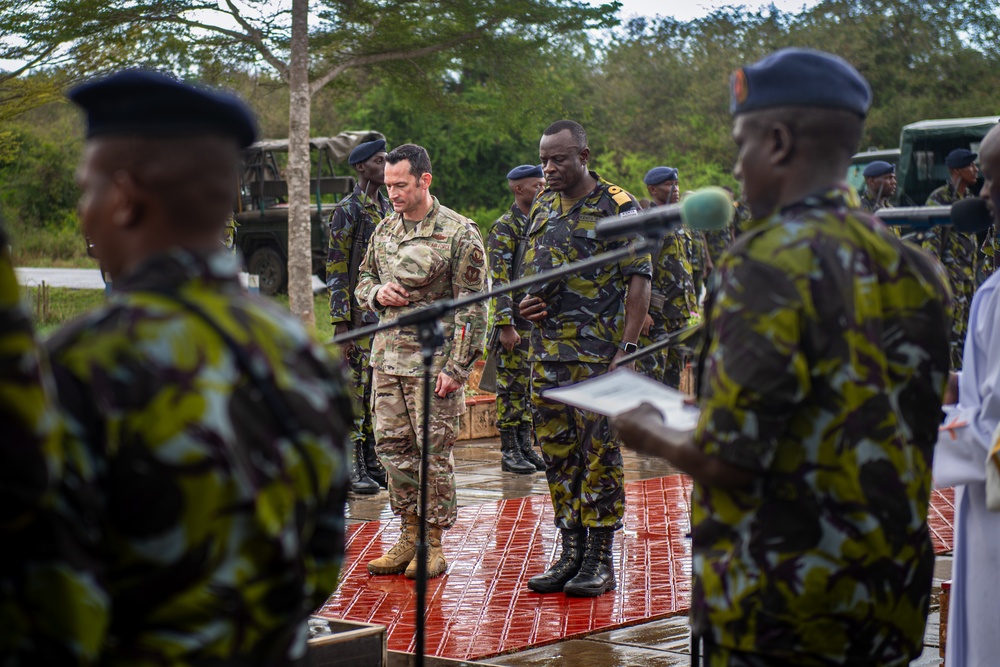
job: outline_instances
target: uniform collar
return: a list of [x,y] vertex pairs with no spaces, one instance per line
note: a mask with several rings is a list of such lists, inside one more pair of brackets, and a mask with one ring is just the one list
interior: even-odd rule
[[222,291],[242,291],[238,278],[241,266],[240,257],[226,250],[191,250],[179,248],[173,248],[164,252],[151,256],[122,278],[114,283],[115,292],[162,291],[177,288],[186,283],[196,281],[213,284]]

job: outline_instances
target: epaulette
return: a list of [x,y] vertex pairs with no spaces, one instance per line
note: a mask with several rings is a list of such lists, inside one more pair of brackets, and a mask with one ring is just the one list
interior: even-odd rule
[[621,189],[619,186],[612,185],[608,188],[608,192],[612,197],[612,198],[620,207],[632,202],[629,194]]

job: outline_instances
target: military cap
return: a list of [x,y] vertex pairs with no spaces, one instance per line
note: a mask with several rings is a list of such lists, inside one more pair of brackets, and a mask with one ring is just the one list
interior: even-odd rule
[[957,148],[948,153],[945,159],[945,165],[949,168],[954,169],[958,169],[966,167],[973,163],[978,154],[962,148]]
[[656,185],[669,180],[678,180],[678,170],[670,167],[660,166],[648,171],[643,180],[644,184],[649,185]]
[[353,165],[358,164],[367,160],[377,153],[386,150],[386,142],[383,138],[368,142],[362,143],[355,147],[351,152],[348,159],[348,164]]
[[189,85],[160,73],[135,69],[124,71],[74,87],[68,93],[68,98],[82,108],[87,116],[86,138],[109,136],[131,136],[151,138],[206,133],[234,138],[242,149],[256,140],[256,126],[250,109],[240,98],[230,94]]
[[529,165],[525,164],[516,167],[510,170],[507,175],[507,180],[517,180],[525,178],[543,178],[543,171],[541,165]]
[[872,102],[872,92],[868,83],[854,67],[838,56],[811,49],[787,48],[773,53],[758,62],[739,69],[731,76],[731,110],[734,115],[777,107],[808,107],[852,111],[864,119]]
[[895,167],[896,166],[884,161],[874,161],[866,166],[863,172],[863,177],[876,177],[895,172]]

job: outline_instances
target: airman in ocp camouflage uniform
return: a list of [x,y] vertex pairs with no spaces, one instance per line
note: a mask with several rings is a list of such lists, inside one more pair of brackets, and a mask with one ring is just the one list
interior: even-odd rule
[[0,421],[4,433],[0,440],[0,541],[3,545],[0,572],[0,618],[5,619],[0,635],[0,654],[7,665],[88,664],[96,662],[107,620],[108,597],[94,582],[97,570],[91,555],[81,548],[81,519],[74,506],[61,500],[60,486],[65,476],[66,451],[63,426],[56,407],[53,381],[21,299],[4,229],[0,224]]
[[[940,226],[909,234],[906,238],[918,244],[936,257],[946,269],[952,293],[954,314],[952,319],[951,360],[953,369],[961,370],[970,307],[977,283],[976,278],[980,262],[976,235]],[[955,202],[975,195],[969,189],[976,181],[978,170],[974,162],[976,154],[964,149],[956,149],[947,155],[946,162],[950,175],[949,182],[933,191],[929,196],[925,206],[950,206]]]
[[[525,357],[528,349],[531,324],[515,310],[515,304],[523,298],[523,293],[503,293],[493,299],[493,330],[489,340],[495,340],[497,358],[496,383],[497,426],[501,439],[501,470],[521,474],[529,474],[545,470],[545,464],[535,451],[529,397],[530,370]],[[534,197],[544,184],[541,167],[537,165],[520,165],[507,174],[509,188],[515,197],[510,209],[493,224],[487,238],[487,250],[493,290],[519,277],[527,242],[527,216]]]
[[[100,664],[206,664],[289,665],[305,653],[305,619],[335,588],[343,551],[346,486],[345,440],[353,411],[338,367],[294,318],[274,304],[246,294],[238,282],[239,259],[217,247],[238,166],[238,146],[250,145],[256,132],[248,108],[236,98],[189,87],[159,74],[131,70],[74,89],[69,96],[88,112],[88,143],[79,173],[81,225],[116,287],[107,305],[63,328],[48,345],[69,442],[65,503],[90,510],[81,522],[98,567],[89,585],[110,599],[108,615],[95,608],[89,620],[101,649]],[[177,187],[186,178],[198,182],[199,188]],[[69,603],[80,591],[66,591]]]
[[[430,193],[431,163],[426,151],[420,146],[405,144],[388,153],[384,179],[395,211],[377,226],[361,269],[356,295],[360,304],[378,312],[385,322],[444,299],[458,298],[485,290],[488,269],[482,241],[476,223],[441,205]],[[418,530],[420,454],[423,444],[423,369],[418,326],[413,325],[377,332],[372,347],[373,386],[376,446],[388,473],[390,502],[393,512],[401,517],[401,536],[385,555],[368,563],[370,574],[404,574],[415,579],[417,570],[416,545]],[[429,540],[427,576],[436,577],[448,568],[441,546],[442,532],[454,526],[457,514],[453,453],[461,414],[465,411],[463,388],[474,364],[483,351],[486,329],[486,302],[478,302],[445,315],[441,323],[445,341],[434,353],[431,372],[436,379],[429,418],[427,531]]]
[[[519,306],[522,316],[534,323],[529,353],[534,424],[546,462],[546,473],[562,543],[561,558],[545,572],[530,579],[527,587],[538,593],[564,592],[569,595],[594,597],[616,587],[612,558],[614,534],[622,525],[625,498],[621,452],[617,440],[612,436],[606,418],[547,400],[542,394],[546,389],[572,384],[606,372],[629,350],[633,351],[648,310],[651,261],[648,253],[599,269],[534,286]],[[537,196],[530,213],[529,242],[522,276],[531,276],[626,245],[623,239],[601,240],[594,230],[599,220],[625,213],[634,215],[639,206],[632,196],[587,169],[589,154],[585,130],[574,121],[558,121],[545,130],[540,143],[540,156],[548,187]]]
[[[330,312],[336,335],[344,334],[354,328],[378,323],[378,314],[362,307],[356,302],[355,293],[361,263],[364,259],[375,227],[392,209],[380,189],[384,182],[385,139],[377,139],[357,145],[347,159],[357,172],[358,180],[353,192],[339,203],[331,218],[326,278],[330,294]],[[378,486],[387,487],[386,473],[376,454],[371,409],[372,370],[370,364],[372,336],[366,335],[344,345],[343,352],[350,368],[351,384],[357,412],[351,434],[354,451],[354,462],[350,480],[352,492],[362,494],[378,493]]]
[[641,451],[662,453],[692,476],[693,583],[691,621],[693,635],[704,639],[706,664],[712,667],[871,665],[905,667],[921,653],[930,597],[934,555],[927,524],[932,457],[948,370],[948,287],[942,268],[925,252],[898,239],[880,223],[852,206],[857,195],[841,180],[860,139],[872,92],[866,81],[844,60],[818,51],[787,48],[733,74],[734,138],[739,148],[736,174],[756,220],[723,258],[710,280],[698,393],[701,416],[694,434],[674,428],[649,404],[615,419],[625,442]]

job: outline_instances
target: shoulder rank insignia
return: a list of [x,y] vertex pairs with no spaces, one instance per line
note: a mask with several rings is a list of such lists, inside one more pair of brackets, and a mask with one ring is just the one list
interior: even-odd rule
[[632,202],[630,196],[619,188],[615,187],[614,189],[618,191],[613,193],[612,188],[609,188],[609,193],[612,194],[612,198],[619,206],[623,206]]

